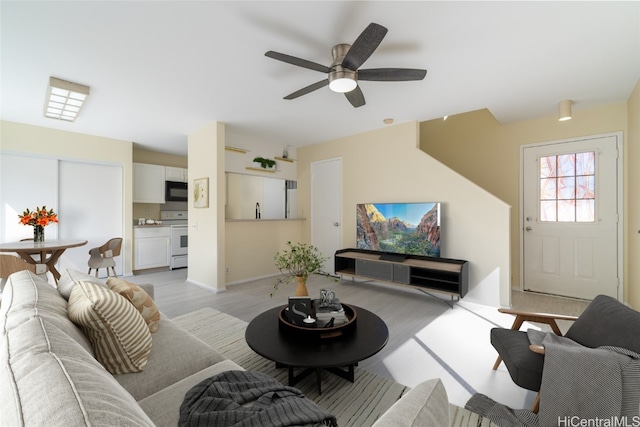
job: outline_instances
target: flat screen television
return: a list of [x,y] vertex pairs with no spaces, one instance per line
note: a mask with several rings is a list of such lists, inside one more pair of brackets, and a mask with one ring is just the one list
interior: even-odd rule
[[419,255],[435,257],[440,257],[440,248],[441,218],[440,203],[428,202],[430,203],[377,203],[357,204],[357,240],[356,244],[358,249],[365,249],[404,255]]

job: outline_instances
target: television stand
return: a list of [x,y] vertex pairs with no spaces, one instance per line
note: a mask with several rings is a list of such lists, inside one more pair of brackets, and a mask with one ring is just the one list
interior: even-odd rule
[[401,259],[395,258],[397,254],[361,249],[340,249],[335,254],[335,275],[347,275],[383,281],[402,286],[412,287],[430,295],[431,291],[451,295],[451,307],[455,301],[464,297],[468,291],[468,261],[415,255],[401,255]]
[[394,253],[382,253],[379,258],[381,260],[396,262],[403,262],[407,257],[408,256],[404,254]]

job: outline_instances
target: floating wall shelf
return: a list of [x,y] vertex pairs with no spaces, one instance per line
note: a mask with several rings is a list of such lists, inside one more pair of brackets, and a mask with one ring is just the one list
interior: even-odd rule
[[256,171],[270,173],[275,173],[276,171],[276,169],[268,169],[252,167],[246,167],[246,170]]
[[276,157],[275,156],[275,160],[287,162],[293,163],[295,160],[290,158]]
[[248,152],[248,150],[243,149],[229,146],[225,146],[225,150],[235,152],[244,154]]

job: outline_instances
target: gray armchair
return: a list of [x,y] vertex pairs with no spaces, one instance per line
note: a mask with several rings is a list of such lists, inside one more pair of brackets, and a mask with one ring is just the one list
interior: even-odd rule
[[98,277],[98,272],[100,268],[106,268],[108,277],[110,275],[109,270],[110,267],[114,276],[118,277],[115,268],[115,262],[114,257],[119,256],[120,254],[122,242],[122,238],[112,238],[100,247],[93,248],[89,251],[90,257],[88,264],[89,268],[87,273],[90,274],[92,269],[96,269],[95,276]]
[[[561,335],[555,320],[575,320],[564,336],[584,346],[592,348],[603,346],[613,346],[623,348],[640,353],[640,313],[612,298],[604,295],[598,295],[579,317],[524,312],[503,309],[499,311],[516,315],[514,323],[511,329],[499,328],[492,329],[490,335],[491,343],[500,355],[493,368],[495,370],[503,360],[514,383],[521,387],[534,391],[540,390],[544,360],[544,349],[540,347],[531,345],[526,332],[518,330],[524,321],[529,321],[549,324],[557,335]],[[539,400],[537,398],[532,409],[536,413]]]

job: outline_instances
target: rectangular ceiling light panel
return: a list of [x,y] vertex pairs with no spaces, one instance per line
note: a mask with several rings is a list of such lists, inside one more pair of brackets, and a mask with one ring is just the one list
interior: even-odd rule
[[45,117],[72,122],[75,120],[86,98],[89,94],[89,88],[90,87],[52,77],[51,76],[44,108],[44,113]]

